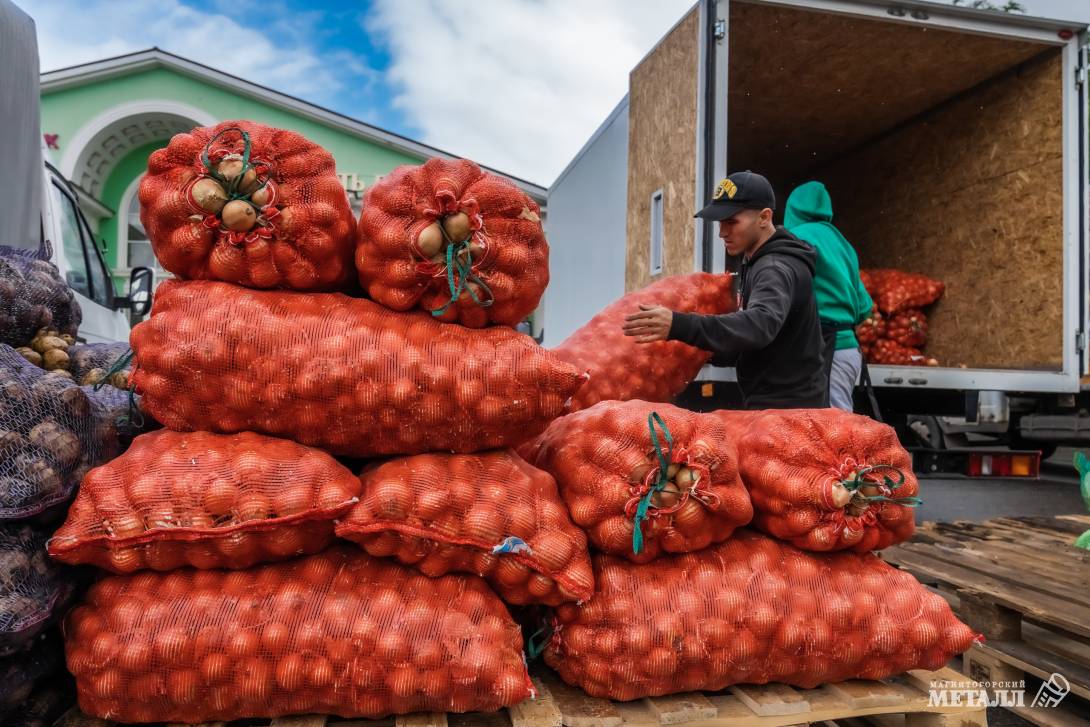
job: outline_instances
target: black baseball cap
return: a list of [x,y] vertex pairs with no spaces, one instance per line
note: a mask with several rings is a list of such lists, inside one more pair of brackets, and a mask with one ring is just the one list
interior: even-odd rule
[[715,221],[728,219],[743,209],[776,209],[775,193],[768,179],[759,174],[747,170],[729,175],[718,184],[714,192],[712,201],[695,215],[695,217]]

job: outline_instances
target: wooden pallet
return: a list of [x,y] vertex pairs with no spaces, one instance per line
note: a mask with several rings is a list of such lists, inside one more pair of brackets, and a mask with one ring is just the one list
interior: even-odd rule
[[[965,677],[948,668],[937,672],[915,671],[883,682],[858,680],[826,685],[815,689],[796,689],[781,684],[735,686],[718,693],[692,693],[620,703],[591,697],[563,683],[550,669],[534,669],[537,698],[492,714],[411,714],[383,720],[346,720],[341,718],[312,715],[245,722],[270,727],[604,727],[658,727],[662,725],[686,725],[690,727],[772,727],[857,719],[865,719],[906,727],[987,727],[984,708],[930,705],[929,688],[934,681],[965,681]],[[73,709],[53,727],[114,727],[114,723],[92,719]],[[204,727],[224,727],[244,724],[240,723],[209,723]]]
[[[1055,672],[1063,675],[1071,685],[1067,704],[1085,708],[1088,704],[1074,704],[1079,700],[1090,700],[1090,552],[1073,547],[1075,537],[1090,528],[1090,516],[1071,515],[1055,517],[996,518],[985,522],[924,523],[911,541],[881,552],[883,559],[908,571],[946,597],[962,620],[984,635],[986,641],[976,645],[962,657],[965,674],[978,681],[1022,681],[1029,675],[1047,681]],[[1089,720],[1057,709],[1032,709],[1028,707],[1012,710],[1024,718],[1039,725],[1068,724],[1090,727]],[[1036,695],[1036,687],[1026,695],[1027,705]]]

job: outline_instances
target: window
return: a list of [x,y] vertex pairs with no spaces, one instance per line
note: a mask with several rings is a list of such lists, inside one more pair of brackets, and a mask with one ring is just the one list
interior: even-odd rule
[[75,201],[54,182],[53,189],[60,222],[66,281],[72,289],[89,298],[91,297],[91,288],[88,275],[88,268],[81,227]]
[[663,244],[664,230],[663,207],[663,192],[661,188],[652,194],[650,212],[650,274],[654,275],[663,273]]

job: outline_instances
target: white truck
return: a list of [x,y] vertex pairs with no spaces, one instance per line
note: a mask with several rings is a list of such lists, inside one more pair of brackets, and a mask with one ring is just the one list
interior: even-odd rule
[[[987,433],[1010,446],[1051,450],[1057,443],[1090,443],[1090,400],[1084,387],[1088,370],[1087,24],[912,0],[701,0],[631,72],[628,96],[550,189],[548,225],[554,263],[543,315],[546,346],[557,342],[584,321],[571,314],[574,290],[587,318],[623,291],[637,289],[662,276],[699,270],[720,271],[728,264],[714,228],[691,219],[729,170],[759,170],[772,180],[781,203],[796,185],[814,178],[825,183],[833,198],[834,221],[856,247],[863,266],[921,272],[946,283],[945,297],[929,311],[930,337],[926,353],[941,362],[937,367],[871,366],[871,374],[883,410],[909,437],[918,432],[933,448],[968,443]],[[691,405],[721,405],[731,397],[733,370],[708,368],[688,395]]]
[[39,116],[39,61],[34,21],[8,0],[0,0],[0,67],[7,69],[0,79],[0,153],[0,198],[5,200],[6,213],[0,216],[0,246],[38,255],[53,262],[75,294],[83,314],[77,339],[88,342],[127,341],[131,316],[144,316],[151,302],[152,271],[146,267],[132,270],[128,296],[116,295],[106,262],[78,202],[78,192],[48,161],[48,152],[43,143]]

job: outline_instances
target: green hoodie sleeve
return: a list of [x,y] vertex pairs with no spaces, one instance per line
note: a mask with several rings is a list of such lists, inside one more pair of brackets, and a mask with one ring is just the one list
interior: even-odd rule
[[870,314],[873,308],[873,300],[860,279],[857,274],[856,283],[858,306],[856,313],[856,325],[863,322]]

